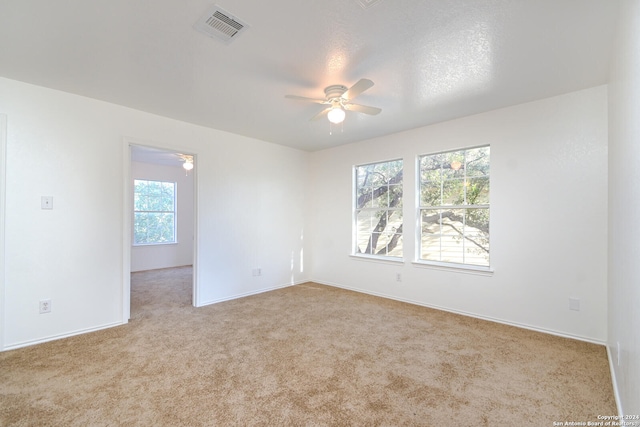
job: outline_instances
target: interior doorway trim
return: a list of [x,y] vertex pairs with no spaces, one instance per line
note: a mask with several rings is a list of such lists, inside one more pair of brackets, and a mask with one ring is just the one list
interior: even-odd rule
[[[5,313],[5,305],[6,301],[5,294],[5,220],[6,198],[6,155],[7,133],[7,115],[0,113],[0,312]],[[0,316],[0,351],[5,350],[5,343],[4,339],[5,333],[4,314]]]
[[187,154],[193,156],[196,167],[189,173],[193,173],[193,194],[194,198],[193,205],[193,232],[192,305],[197,307],[199,285],[197,278],[198,254],[197,250],[198,244],[198,197],[199,189],[197,176],[197,151],[187,148],[179,148],[168,146],[154,142],[144,141],[128,137],[123,137],[123,146],[124,176],[123,182],[124,190],[123,228],[122,291],[122,323],[128,323],[131,313],[131,265],[133,222],[133,187],[132,164],[132,146],[138,146],[152,148],[170,152]]

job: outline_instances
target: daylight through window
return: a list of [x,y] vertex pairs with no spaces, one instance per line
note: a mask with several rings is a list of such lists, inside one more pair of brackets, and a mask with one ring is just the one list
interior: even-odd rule
[[134,180],[134,244],[145,244],[176,243],[175,225],[176,215],[176,183],[170,182],[143,180]]
[[395,160],[386,162],[355,166],[354,229],[354,254],[364,254],[402,258],[403,254],[402,238],[403,220],[402,212],[403,182],[403,160]]
[[420,219],[419,232],[419,260],[480,266],[489,266],[489,227],[490,147],[482,147],[427,155],[419,157],[419,215]]

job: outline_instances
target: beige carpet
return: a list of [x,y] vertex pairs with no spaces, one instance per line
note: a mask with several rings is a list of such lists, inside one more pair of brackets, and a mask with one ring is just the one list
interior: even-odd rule
[[0,354],[0,426],[225,426],[229,425],[364,426],[552,426],[554,421],[596,421],[596,416],[616,414],[605,347],[543,334],[310,283],[196,309],[190,306],[190,267],[132,274],[132,321],[127,325]]

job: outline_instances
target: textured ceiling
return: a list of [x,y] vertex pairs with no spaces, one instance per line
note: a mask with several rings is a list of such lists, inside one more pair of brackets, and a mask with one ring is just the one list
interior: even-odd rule
[[[213,3],[199,0],[1,0],[0,5],[0,76],[66,91],[213,128],[307,150],[317,150],[606,83],[617,10],[617,0],[382,0],[365,9],[355,0],[294,1],[220,0],[216,3],[248,24],[249,28],[228,44],[206,36],[192,27]],[[356,98],[356,102],[382,108],[382,113],[374,117],[348,111],[344,125],[331,128],[327,120],[309,121],[324,106],[283,98],[287,94],[322,98],[325,86],[336,84],[350,86],[361,78],[372,79],[376,85]]]

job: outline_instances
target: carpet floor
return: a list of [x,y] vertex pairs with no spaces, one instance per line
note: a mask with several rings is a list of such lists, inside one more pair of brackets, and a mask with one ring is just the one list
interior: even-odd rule
[[605,347],[321,285],[308,283],[199,308],[191,307],[191,267],[133,273],[132,278],[132,319],[127,325],[0,353],[0,426],[324,426],[552,426],[556,423],[597,421],[597,415],[614,415],[616,411]]

